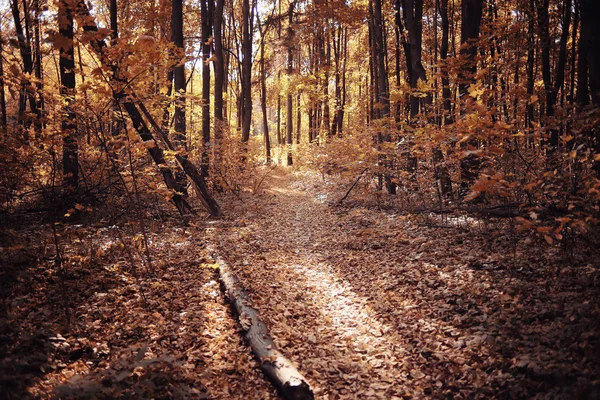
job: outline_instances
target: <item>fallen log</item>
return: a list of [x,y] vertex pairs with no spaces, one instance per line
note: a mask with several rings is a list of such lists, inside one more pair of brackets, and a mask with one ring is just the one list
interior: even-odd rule
[[283,398],[291,400],[314,400],[314,395],[307,381],[288,359],[278,350],[271,336],[267,327],[260,318],[257,310],[250,306],[250,302],[247,293],[243,288],[239,280],[222,258],[214,256],[218,265],[219,277],[222,286],[243,330],[245,339],[250,346],[264,373],[276,387]]

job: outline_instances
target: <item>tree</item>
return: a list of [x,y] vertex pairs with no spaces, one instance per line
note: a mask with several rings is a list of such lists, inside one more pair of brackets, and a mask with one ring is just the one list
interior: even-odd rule
[[[478,51],[477,41],[479,36],[481,19],[482,17],[483,0],[463,0],[461,7],[461,50],[460,50],[462,66],[459,71],[459,96],[464,104],[468,100],[467,89],[474,81],[477,70],[476,56]],[[477,170],[481,162],[476,155],[469,153],[462,159],[460,164],[461,170],[461,184],[462,194],[466,194],[469,186],[477,178]],[[467,149],[473,149],[478,146],[477,141],[472,139],[467,142]],[[460,110],[464,113],[464,105]]]
[[[173,69],[175,102],[174,121],[174,130],[173,141],[177,148],[184,152],[187,148],[186,141],[186,127],[185,98],[186,85],[185,66],[185,51],[183,29],[183,0],[172,0],[171,37],[173,43],[177,50],[176,55],[177,62]],[[204,37],[204,23],[203,25],[203,39]],[[205,164],[203,161],[203,169]]]
[[[286,38],[287,56],[287,71],[288,79],[291,79],[293,71],[293,57],[294,49],[293,45],[294,37],[294,32],[292,27],[293,21],[293,16],[295,4],[295,1],[291,1],[288,10],[288,26]],[[287,165],[292,165],[293,161],[291,149],[293,144],[293,118],[292,95],[291,87],[288,87],[287,99],[286,126],[287,156]]]
[[59,4],[58,20],[59,26],[59,36],[57,45],[60,55],[59,61],[61,86],[60,92],[64,99],[64,109],[62,121],[63,150],[62,154],[63,168],[63,190],[65,198],[65,205],[69,207],[73,206],[75,202],[74,196],[77,191],[79,182],[79,171],[76,114],[73,110],[73,106],[75,94],[75,75],[73,9],[69,0],[61,0]]
[[242,142],[245,143],[249,141],[252,116],[252,36],[254,32],[254,13],[256,0],[253,0],[251,5],[250,0],[242,0],[242,49],[241,72],[241,100],[240,109],[242,124]]

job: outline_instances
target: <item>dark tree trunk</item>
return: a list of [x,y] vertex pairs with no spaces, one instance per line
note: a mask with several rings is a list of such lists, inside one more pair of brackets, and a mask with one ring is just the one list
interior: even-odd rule
[[[578,88],[578,100],[581,98],[580,106],[587,104],[588,100],[586,80],[589,80],[589,93],[591,93],[591,101],[593,106],[600,107],[600,3],[595,0],[580,0],[581,18],[580,53],[580,65],[577,70],[584,75],[578,78],[582,81]],[[600,154],[600,128],[596,125],[588,132],[595,154]],[[596,161],[594,167],[597,177],[600,177],[600,162]],[[587,72],[583,71],[587,65]],[[579,91],[581,87],[581,96]]]
[[463,60],[463,68],[460,69],[459,78],[459,94],[462,99],[467,91],[468,86],[473,82],[477,69],[477,64],[475,58],[478,51],[477,41],[479,36],[483,7],[483,0],[463,0],[461,10],[461,48],[460,53]]
[[592,104],[597,106],[600,105],[600,12],[600,2],[593,0],[580,0],[581,16],[581,36],[580,41],[583,45],[583,52],[585,52],[585,62],[588,68],[589,92],[591,95]]
[[[483,0],[463,0],[461,11],[461,48],[460,52],[463,64],[459,72],[459,95],[464,104],[467,99],[465,95],[469,86],[474,80],[476,74],[477,68],[476,56],[478,51],[477,41],[479,36],[483,7]],[[480,164],[480,160],[471,153],[461,160],[460,164],[461,176],[461,195],[466,194],[467,190],[477,177]],[[466,144],[467,148],[475,148],[479,145],[477,140],[469,140]],[[464,112],[464,107],[462,107],[460,112]]]
[[[286,38],[287,56],[287,71],[288,79],[292,79],[293,69],[293,56],[294,48],[293,43],[295,34],[292,27],[293,21],[293,16],[295,4],[295,0],[289,3],[288,16],[288,25]],[[288,166],[293,164],[292,150],[293,140],[293,100],[291,88],[288,88],[287,99],[286,124],[287,161]]]
[[[373,113],[378,119],[382,119],[383,130],[388,124],[386,120],[390,117],[389,89],[388,72],[386,58],[387,53],[386,44],[386,33],[382,9],[382,5],[380,0],[372,0],[371,26],[372,34],[371,42],[372,46],[373,70],[376,75],[374,81],[377,85],[374,92],[374,99],[377,103],[378,111]],[[384,176],[386,189],[391,194],[396,194],[396,185],[391,178],[393,163],[391,157],[387,154],[381,161],[388,171]],[[387,132],[378,132],[378,141],[390,141],[391,139]]]
[[76,115],[72,109],[75,93],[75,73],[73,12],[70,1],[65,0],[61,0],[59,4],[58,20],[59,24],[59,32],[61,39],[61,45],[59,49],[60,56],[59,60],[61,84],[60,92],[63,97],[65,109],[64,110],[61,125],[63,141],[63,150],[62,154],[63,166],[63,191],[66,208],[72,207],[75,203],[75,194],[78,188],[78,149],[76,133],[77,128],[76,119]]
[[[166,164],[163,151],[159,146],[145,122],[139,109],[146,110],[142,102],[134,103],[136,96],[132,93],[128,96],[121,90],[115,94],[115,100],[120,101],[131,119],[133,125],[142,141],[147,143],[148,152],[159,169],[168,188],[174,191],[172,199],[181,214],[185,215],[190,208],[182,195],[186,190],[175,180],[173,172]],[[83,31],[82,42],[89,43],[104,67],[110,67],[105,55],[106,45],[105,41],[98,38],[98,27],[86,4],[83,0],[78,0],[76,4],[76,13],[78,24]],[[211,195],[202,176],[192,163],[180,155],[176,155],[177,162],[189,178],[200,199],[212,216],[219,218],[222,214],[218,204]],[[168,146],[170,150],[175,150],[168,137],[154,121],[149,113],[145,112],[146,117],[150,120],[154,129],[160,134],[163,140]],[[114,78],[121,87],[123,83],[118,76]]]
[[[225,72],[223,48],[223,22],[224,0],[216,0],[214,16],[214,50],[215,60],[213,65],[215,78],[214,81],[214,107],[215,123],[214,136],[216,149],[215,154],[219,154],[219,143],[222,139],[225,126],[225,122],[223,106],[224,78]],[[215,164],[218,161],[214,160]]]
[[[176,52],[177,63],[174,67],[174,85],[175,99],[174,122],[174,130],[173,141],[176,147],[185,153],[186,145],[186,126],[185,103],[186,80],[185,75],[185,50],[183,34],[183,0],[172,0],[171,38],[173,43],[176,48]],[[201,15],[204,19],[205,12]]]
[[[554,114],[554,107],[556,103],[559,90],[563,87],[565,70],[567,47],[567,42],[569,35],[569,29],[571,17],[571,0],[566,0],[564,4],[561,40],[560,38],[559,55],[556,64],[555,78],[553,85],[551,74],[551,62],[550,58],[551,42],[549,31],[549,0],[537,0],[538,27],[541,45],[542,69],[542,74],[545,92],[545,112],[547,117],[552,117]],[[547,141],[549,151],[553,151],[558,147],[559,141],[559,130],[554,127],[550,129],[550,137]]]
[[[422,63],[422,30],[423,8],[423,0],[403,0],[404,7],[403,8],[405,21],[409,39],[411,69],[410,78],[410,84],[413,91],[417,89],[419,80],[426,81],[426,73]],[[410,100],[410,115],[413,119],[420,111],[421,97],[417,95],[411,95]],[[425,103],[430,103],[430,97],[426,97]]]
[[[443,104],[445,124],[449,124],[452,123],[451,110],[451,93],[449,85],[448,70],[448,66],[445,64],[448,56],[449,32],[448,4],[448,0],[442,0],[438,7],[442,22],[442,35],[440,47],[440,58],[442,61],[441,74],[442,90]],[[435,0],[439,2],[441,0]]]
[[251,5],[250,0],[242,0],[242,7],[242,57],[241,90],[241,98],[242,134],[242,143],[247,143],[249,139],[252,116],[252,92],[251,88],[252,80],[252,41],[254,18],[254,0]]
[[[35,90],[27,76],[33,74],[33,61],[31,47],[22,26],[18,0],[12,0],[12,11],[19,50],[23,63],[23,74],[21,78],[21,87],[18,106],[18,113],[19,123],[24,127],[30,126],[30,122],[27,118],[25,113],[28,100],[29,101],[31,112],[39,118],[39,111],[35,99]],[[28,141],[28,135],[26,129],[23,129],[23,138]]]
[[0,133],[5,134],[7,126],[7,113],[6,109],[5,88],[4,76],[3,57],[3,41],[1,25],[0,26]]
[[[201,167],[201,172],[204,177],[208,176],[209,168],[209,159],[211,135],[210,134],[210,52],[211,48],[210,39],[212,34],[213,14],[213,0],[201,0],[201,15],[202,25],[201,29],[202,37],[202,104],[202,144]],[[175,80],[177,80],[177,71]]]
[[267,94],[266,77],[265,54],[265,37],[267,29],[261,26],[260,18],[257,18],[258,27],[260,32],[261,39],[260,46],[260,78],[261,90],[260,95],[261,101],[262,117],[264,141],[265,149],[266,163],[271,164],[271,147],[268,122],[267,109]]
[[527,108],[527,126],[529,129],[533,128],[534,112],[534,106],[530,99],[532,98],[534,91],[534,78],[535,56],[535,13],[534,0],[529,0],[528,17],[528,46],[526,70],[527,74],[527,84],[526,88],[528,97]]

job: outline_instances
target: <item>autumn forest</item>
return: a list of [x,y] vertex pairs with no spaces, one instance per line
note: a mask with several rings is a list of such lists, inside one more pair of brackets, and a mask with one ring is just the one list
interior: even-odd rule
[[181,399],[308,399],[513,398],[590,399],[600,397],[600,6],[598,0],[53,0],[0,0],[0,399]]

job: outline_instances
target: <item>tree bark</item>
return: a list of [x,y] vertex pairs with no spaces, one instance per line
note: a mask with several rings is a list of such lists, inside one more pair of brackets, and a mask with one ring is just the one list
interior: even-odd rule
[[[483,7],[483,0],[463,0],[461,11],[461,48],[460,52],[463,64],[459,72],[459,97],[465,103],[467,99],[466,93],[469,86],[474,80],[477,69],[477,63],[475,58],[478,51],[477,41],[479,36]],[[480,160],[471,153],[461,160],[460,164],[461,176],[461,194],[465,195],[469,187],[475,180],[478,174],[478,170],[480,165]],[[466,142],[467,147],[475,148],[479,146],[477,139],[472,139]],[[461,113],[465,111],[462,106]]]
[[271,147],[268,122],[267,109],[267,95],[266,76],[265,53],[266,27],[261,26],[260,18],[257,18],[258,27],[260,32],[261,39],[260,46],[260,75],[261,93],[260,91],[262,113],[263,131],[265,150],[266,163],[271,164]]
[[[173,141],[179,151],[185,153],[187,148],[186,143],[186,124],[185,101],[186,82],[185,71],[185,51],[183,33],[183,0],[172,0],[171,36],[171,40],[176,48],[176,54],[177,62],[173,69],[174,75],[174,92],[175,96],[174,125],[174,130]],[[204,12],[202,16],[204,19]]]
[[78,148],[76,130],[77,132],[76,115],[72,108],[75,95],[75,79],[74,34],[73,11],[71,7],[71,3],[67,0],[60,0],[59,5],[58,19],[59,27],[59,34],[61,38],[61,45],[58,50],[60,54],[59,60],[61,84],[60,92],[63,97],[64,107],[63,115],[61,124],[63,143],[62,159],[63,163],[63,191],[65,206],[70,209],[75,203],[75,197],[78,187]]
[[[136,97],[133,93],[127,94],[121,91],[115,94],[115,98],[122,103],[141,139],[148,144],[148,152],[158,167],[168,188],[172,189],[174,193],[172,199],[181,214],[185,215],[190,208],[183,196],[185,189],[175,180],[173,172],[166,164],[163,151],[159,146],[143,119],[140,109],[145,110],[142,102],[134,103]],[[75,10],[79,25],[83,31],[82,41],[90,44],[92,49],[98,57],[102,65],[111,67],[105,56],[106,45],[103,36],[99,34],[97,25],[86,4],[83,0],[78,0]],[[190,179],[200,199],[212,216],[217,217],[222,216],[220,208],[208,190],[204,179],[191,162],[176,153],[176,158],[181,168]],[[145,114],[152,124],[155,130],[161,134],[163,141],[169,145],[168,138],[147,112]],[[113,78],[118,82],[122,78],[117,77]],[[175,150],[171,144],[169,150]]]
[[237,277],[220,257],[215,257],[219,267],[219,279],[230,303],[241,325],[245,339],[250,346],[264,373],[276,387],[284,399],[297,400],[314,400],[314,395],[307,381],[288,359],[278,350],[271,336],[267,327],[260,317],[257,310],[250,305],[250,299]]
[[[287,165],[289,166],[293,164],[292,148],[293,144],[293,101],[291,87],[288,87],[287,100],[286,123],[287,160]],[[287,70],[288,80],[292,80],[293,68],[293,50],[294,32],[292,26],[295,1],[289,3],[288,14],[288,25],[286,38],[287,56]]]
[[202,134],[201,172],[204,177],[208,176],[209,170],[209,149],[211,140],[210,129],[210,52],[211,48],[210,39],[212,34],[213,16],[213,0],[200,0],[201,10],[202,27],[201,25],[202,42]]
[[3,135],[6,134],[7,122],[7,115],[5,93],[4,71],[3,62],[3,39],[1,25],[0,26],[0,130]]
[[242,56],[241,91],[241,101],[242,137],[242,141],[245,147],[249,139],[252,116],[252,70],[252,43],[254,12],[254,0],[251,5],[250,0],[242,0],[242,50],[241,48]]

